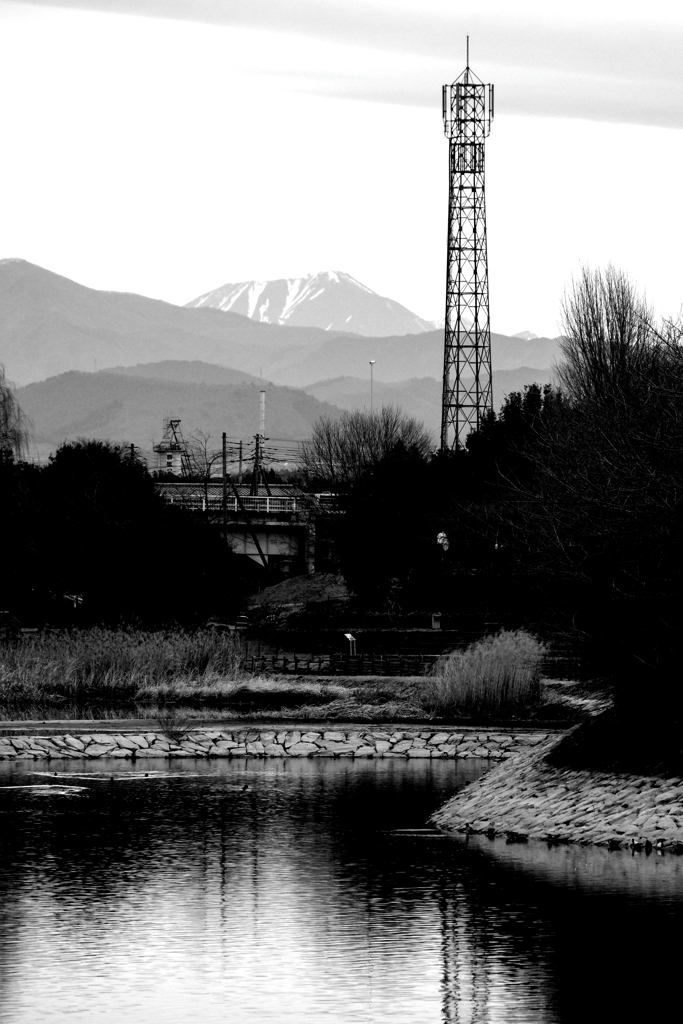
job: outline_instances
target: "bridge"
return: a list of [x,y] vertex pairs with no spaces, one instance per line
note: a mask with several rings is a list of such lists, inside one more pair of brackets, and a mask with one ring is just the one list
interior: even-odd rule
[[225,488],[221,477],[206,480],[161,482],[156,484],[157,491],[168,504],[207,515],[219,528],[236,554],[250,558],[269,570],[270,574],[282,577],[316,571],[316,520],[320,512],[331,507],[332,496],[309,494],[292,485],[272,484],[258,487],[258,494],[252,494],[250,486],[230,483]]

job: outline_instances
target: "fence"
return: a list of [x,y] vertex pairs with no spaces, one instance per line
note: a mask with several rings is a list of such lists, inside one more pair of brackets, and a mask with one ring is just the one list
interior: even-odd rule
[[[304,675],[421,676],[429,673],[441,654],[421,653],[408,653],[386,654],[366,653],[353,655],[341,653],[311,654],[263,654],[247,656],[244,663],[245,670],[258,674],[270,673]],[[549,678],[560,679],[580,679],[583,675],[580,657],[574,651],[567,649],[556,650],[552,650],[544,660],[543,675]]]
[[328,655],[269,655],[248,657],[245,661],[245,669],[256,674],[272,673],[306,675],[345,675],[392,676],[418,676],[427,674],[439,655],[349,655],[332,653]]

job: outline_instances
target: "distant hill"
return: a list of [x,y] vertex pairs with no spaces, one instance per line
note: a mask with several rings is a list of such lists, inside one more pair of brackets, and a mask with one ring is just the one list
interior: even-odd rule
[[379,295],[349,275],[340,271],[324,271],[317,274],[299,278],[229,283],[204,294],[188,303],[188,307],[209,307],[241,314],[259,322],[323,328],[324,330],[349,331],[371,337],[401,334],[420,334],[434,329],[435,324],[422,319],[394,300]]
[[493,372],[533,367],[545,370],[550,370],[561,360],[560,343],[561,338],[513,338],[503,335],[491,334],[491,353]]
[[[394,405],[420,420],[434,432],[438,427],[441,401],[441,382],[430,377],[387,383],[375,380],[373,388],[373,405],[376,410],[383,405]],[[369,375],[366,380],[349,376],[320,381],[303,388],[308,394],[345,410],[370,410],[370,388]]]
[[[382,338],[362,338],[349,335],[324,342],[297,359],[293,354],[282,352],[274,354],[268,372],[271,377],[294,386],[304,387],[322,380],[344,376],[369,377],[369,359],[375,359],[374,374],[375,380],[390,383],[425,377],[440,378],[442,374],[444,337],[444,330],[435,330],[424,334]],[[512,370],[527,366],[549,371],[559,356],[559,339],[542,339],[531,340],[518,339],[496,334],[491,335],[493,371]]]
[[137,364],[135,366],[106,368],[98,372],[125,376],[192,384],[235,385],[245,383],[259,385],[263,384],[262,378],[237,370],[214,364],[210,364],[197,360],[188,361],[176,360],[165,360],[160,362]]
[[330,339],[330,333],[311,327],[287,327],[258,323],[236,313],[224,313],[210,308],[196,309],[183,307],[133,294],[100,291],[86,287],[23,260],[0,259],[0,361],[5,365],[8,377],[21,385],[70,370],[92,371],[97,368],[163,360],[200,360],[232,367],[257,375],[266,368],[274,352],[287,347],[291,358],[302,358],[306,351]]
[[[223,430],[231,437],[249,437],[258,430],[260,389],[266,390],[266,434],[272,438],[298,440],[310,436],[312,426],[321,415],[337,417],[342,409],[369,409],[369,379],[345,376],[316,382],[301,389],[275,385],[239,371],[196,361],[166,361],[87,373],[74,370],[18,389],[16,398],[33,423],[36,451],[43,458],[61,442],[83,436],[133,443],[148,451],[161,436],[164,417],[180,417],[185,435],[199,429],[211,435],[217,448]],[[374,407],[392,403],[421,420],[437,437],[440,425],[441,381],[429,376],[390,383],[374,380]],[[494,371],[494,406],[498,410],[505,395],[533,382],[548,383],[551,372],[524,367],[513,371]]]
[[[423,422],[435,434],[439,432],[442,391],[442,381],[431,377],[394,382],[389,384],[375,380],[373,388],[373,403],[376,408],[389,404],[395,405]],[[304,390],[318,399],[347,410],[370,409],[370,381],[352,377],[339,377],[305,386]],[[493,372],[493,398],[495,411],[499,410],[506,395],[514,391],[522,391],[526,385],[534,383],[545,384],[550,382],[551,371],[523,367],[516,370],[502,370]]]
[[[35,441],[40,454],[44,455],[64,440],[82,436],[134,443],[149,450],[153,440],[161,439],[163,419],[169,416],[180,417],[185,435],[198,429],[211,434],[215,445],[219,447],[222,430],[232,437],[248,437],[258,430],[260,381],[230,384],[187,383],[140,376],[102,372],[97,374],[72,371],[18,389],[17,397],[22,409],[33,420]],[[337,416],[340,410],[302,391],[268,384],[266,388],[266,430],[269,437],[296,440],[309,436],[313,424],[322,414]]]

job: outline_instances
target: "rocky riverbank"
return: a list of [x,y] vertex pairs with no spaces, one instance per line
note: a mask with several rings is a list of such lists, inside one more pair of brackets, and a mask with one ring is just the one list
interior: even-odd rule
[[456,832],[507,835],[509,843],[535,839],[555,843],[591,843],[615,848],[626,845],[636,849],[665,848],[683,852],[683,779],[554,768],[545,762],[545,755],[558,739],[549,738],[531,750],[517,752],[504,766],[498,766],[457,794],[433,816],[432,821],[440,828]]
[[47,723],[0,728],[0,761],[50,761],[113,758],[136,760],[186,758],[292,757],[321,758],[481,758],[500,763],[476,782],[457,793],[432,819],[442,829],[468,834],[507,835],[509,842],[535,838],[553,843],[578,843],[683,849],[683,780],[556,768],[545,763],[545,755],[558,740],[558,734],[525,729],[508,732],[463,728],[456,730],[427,728],[405,724],[383,727],[356,726],[282,729],[275,727],[164,729],[144,732],[140,723],[115,722],[108,726],[100,721],[93,731],[69,730]]
[[490,732],[471,729],[449,730],[400,725],[382,728],[357,727],[310,729],[244,728],[153,731],[126,730],[125,723],[117,722],[116,728],[87,732],[77,731],[55,734],[46,728],[37,733],[27,728],[0,733],[0,760],[46,760],[112,757],[128,759],[206,757],[337,757],[480,758],[505,760],[518,750],[537,746],[547,740],[548,733],[525,730],[510,732]]

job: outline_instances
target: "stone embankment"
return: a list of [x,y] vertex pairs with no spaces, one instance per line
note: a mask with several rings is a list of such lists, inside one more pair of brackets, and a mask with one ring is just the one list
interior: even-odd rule
[[538,839],[552,843],[589,843],[612,847],[629,846],[635,849],[665,848],[683,852],[683,779],[629,775],[555,768],[544,762],[545,755],[557,739],[551,739],[530,751],[518,752],[503,766],[498,766],[459,792],[431,818],[438,827],[457,832],[507,836],[510,842]]
[[399,727],[307,730],[265,729],[195,729],[185,732],[130,732],[125,730],[87,733],[43,734],[0,734],[0,760],[61,759],[112,757],[125,759],[211,757],[293,757],[470,758],[506,759],[516,750],[540,744],[547,739],[547,733],[524,731],[510,733],[473,730],[428,729],[403,725]]

